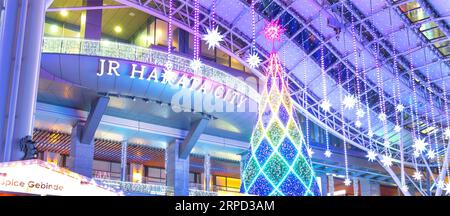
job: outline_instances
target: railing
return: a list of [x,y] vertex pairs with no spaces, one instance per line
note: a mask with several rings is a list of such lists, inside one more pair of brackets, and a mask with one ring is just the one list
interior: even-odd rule
[[[73,54],[80,55],[105,57],[121,59],[145,63],[162,67],[165,67],[168,57],[167,53],[160,51],[128,44],[108,41],[99,41],[76,38],[67,38],[45,37],[43,42],[42,51],[44,53]],[[195,71],[190,68],[191,59],[182,56],[172,55],[173,70],[187,72],[198,76],[207,78],[212,81],[225,85],[240,92],[254,101],[258,102],[260,97],[259,93],[251,86],[242,80],[226,72],[208,65],[203,64],[200,70]]]
[[[102,178],[94,178],[96,182],[97,182],[102,184],[124,192],[125,193],[138,193],[157,196],[173,196],[174,192],[173,187],[166,186],[164,183],[155,183],[157,182],[147,183],[125,182],[117,180],[106,179]],[[211,191],[204,191],[201,184],[195,184],[190,186],[189,191],[189,196],[218,196],[217,192]]]

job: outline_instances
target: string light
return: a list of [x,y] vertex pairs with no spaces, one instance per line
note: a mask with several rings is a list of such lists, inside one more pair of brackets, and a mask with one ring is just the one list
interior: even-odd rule
[[[435,117],[434,102],[431,90],[432,89],[430,76],[429,73],[429,66],[427,65],[425,70],[426,72],[427,86],[426,91],[428,92],[429,104],[431,112],[431,126],[428,127],[434,127],[433,135],[435,144],[435,149],[433,150],[431,144],[429,147],[427,154],[427,158],[431,160],[432,160],[436,158],[436,165],[438,166],[438,176],[440,175],[441,171],[440,159],[435,157],[438,155],[436,155],[439,150],[439,147],[437,135]],[[426,49],[424,49],[425,59],[425,63],[428,60],[427,55]],[[428,131],[428,137],[430,143],[430,132],[432,131]],[[424,114],[427,116],[428,118],[428,114]],[[428,119],[427,122],[428,124]]]
[[[450,119],[448,103],[447,97],[444,97],[444,105],[446,124],[447,122],[447,127],[444,131],[444,135],[443,140],[445,137],[450,140]],[[447,95],[445,79],[442,79],[442,83],[443,95]],[[450,179],[450,169],[448,165],[447,168],[447,178]],[[443,74],[442,63],[440,63],[440,67],[441,77],[443,77]],[[450,144],[447,144],[445,148],[445,144],[444,145],[444,149],[446,152],[449,147],[450,149]],[[447,189],[449,189],[450,181],[447,185]],[[448,190],[447,190],[447,194],[450,193],[450,191]],[[444,140],[443,143],[445,143],[446,142]]]
[[255,8],[256,0],[252,0],[251,3],[251,7],[252,27],[252,42],[251,46],[250,53],[247,59],[247,63],[249,64],[250,68],[257,68],[261,62],[261,60],[258,55],[256,51],[256,17]]
[[[348,184],[347,187],[350,183],[348,168],[348,162],[347,147],[346,134],[345,119],[343,114],[344,112],[344,106],[342,102],[340,107],[341,115],[341,120],[342,134],[344,138],[343,141],[344,154],[345,172],[345,182],[349,183]],[[339,97],[341,101],[343,97],[342,75],[342,73],[341,70],[338,74],[338,82],[341,86],[339,89]]]
[[167,61],[165,65],[167,71],[172,72],[173,68],[172,59],[172,44],[173,38],[172,34],[173,28],[173,0],[169,0],[169,11],[168,30],[168,39],[167,41],[168,45],[167,54]]
[[202,65],[201,61],[200,60],[200,20],[200,7],[199,0],[194,0],[194,58],[191,63],[190,65],[193,71],[199,71]]
[[[368,125],[368,131],[367,135],[369,136],[369,151],[368,151],[366,156],[370,162],[372,162],[376,160],[377,153],[375,151],[372,142],[373,132],[371,126],[371,118],[369,105],[368,98],[367,89],[366,84],[363,84],[363,89],[366,93],[364,97],[366,106],[367,119]],[[365,82],[363,83],[367,83],[366,76],[366,71],[365,56],[364,52],[361,53],[362,71],[362,80]]]
[[[320,53],[321,51],[321,57],[320,61],[321,67],[322,87],[323,99],[320,105],[323,111],[328,112],[330,111],[331,105],[331,104],[327,98],[327,94],[326,77],[325,69],[324,52],[324,44],[321,44]],[[320,31],[322,32],[323,29],[322,16],[321,12],[319,12],[319,17]]]

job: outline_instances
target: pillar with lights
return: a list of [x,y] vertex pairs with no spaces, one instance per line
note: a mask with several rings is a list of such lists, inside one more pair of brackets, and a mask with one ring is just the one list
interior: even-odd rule
[[[303,134],[289,93],[287,88],[287,84],[283,77],[283,68],[279,56],[276,52],[271,52],[266,72],[267,80],[262,93],[259,108],[257,122],[252,135],[250,143],[250,153],[245,160],[245,164],[242,173],[242,179],[241,192],[249,194],[265,196],[272,195],[277,196],[321,196],[312,166]],[[266,38],[273,41],[279,40],[283,30],[277,21],[272,21],[266,25],[264,31]]]

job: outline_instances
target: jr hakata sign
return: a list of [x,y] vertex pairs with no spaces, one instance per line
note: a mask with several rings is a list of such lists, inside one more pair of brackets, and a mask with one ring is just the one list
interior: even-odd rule
[[105,59],[100,59],[99,62],[100,68],[97,74],[98,77],[107,76],[114,76],[118,77],[123,76],[127,76],[131,79],[137,79],[145,81],[151,81],[155,83],[168,84],[174,87],[178,87],[187,88],[193,91],[200,91],[205,94],[212,94],[215,98],[223,100],[231,104],[235,104],[239,107],[247,101],[248,97],[245,95],[228,86],[227,83],[219,83],[212,81],[205,77],[198,76],[191,74],[174,70],[170,71],[159,67],[141,64],[131,63],[133,64],[124,65],[115,60]]

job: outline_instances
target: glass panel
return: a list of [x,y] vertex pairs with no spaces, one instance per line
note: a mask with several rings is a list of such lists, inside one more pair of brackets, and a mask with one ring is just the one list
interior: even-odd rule
[[406,12],[420,7],[419,3],[415,2],[410,2],[405,4],[404,4],[400,6],[399,7],[402,12]]
[[179,32],[179,28],[178,28],[174,26],[173,27],[174,31],[173,29],[172,40],[172,49],[175,51],[179,51],[179,41],[178,36]]
[[105,171],[110,172],[110,164],[109,162],[94,160],[93,163],[93,168],[94,170]]
[[222,186],[226,187],[226,178],[221,176],[216,176],[216,185],[218,186]]
[[119,163],[111,163],[111,172],[116,173],[121,173],[121,164]]
[[236,178],[227,178],[227,187],[230,188],[240,188],[241,182],[241,180]]
[[156,24],[156,32],[155,37],[156,45],[165,46],[167,46],[167,37],[168,27],[167,22],[157,19]]
[[243,65],[239,63],[239,61],[233,58],[231,58],[231,67],[235,69],[243,71],[244,70],[244,66]]
[[159,168],[155,168],[149,167],[148,166],[147,171],[148,172],[147,176],[152,177],[160,178],[161,176],[161,170]]
[[449,55],[450,53],[450,46],[448,46],[446,47],[440,48],[439,51],[445,56]]
[[425,23],[420,26],[419,30],[421,31],[425,31],[430,29],[433,28],[437,27],[436,23],[434,22],[427,22],[429,23]]
[[230,66],[229,63],[229,56],[225,53],[218,49],[217,48],[216,61],[219,64],[221,64],[228,67]]
[[208,45],[203,41],[201,43],[201,53],[202,57],[207,59],[211,61],[214,61],[215,59],[215,48],[208,49]]
[[437,38],[444,37],[445,35],[440,29],[436,28],[426,31],[422,32],[422,33],[428,40],[432,40]]
[[406,13],[406,15],[412,22],[416,22],[429,18],[429,15],[421,8],[411,11]]

